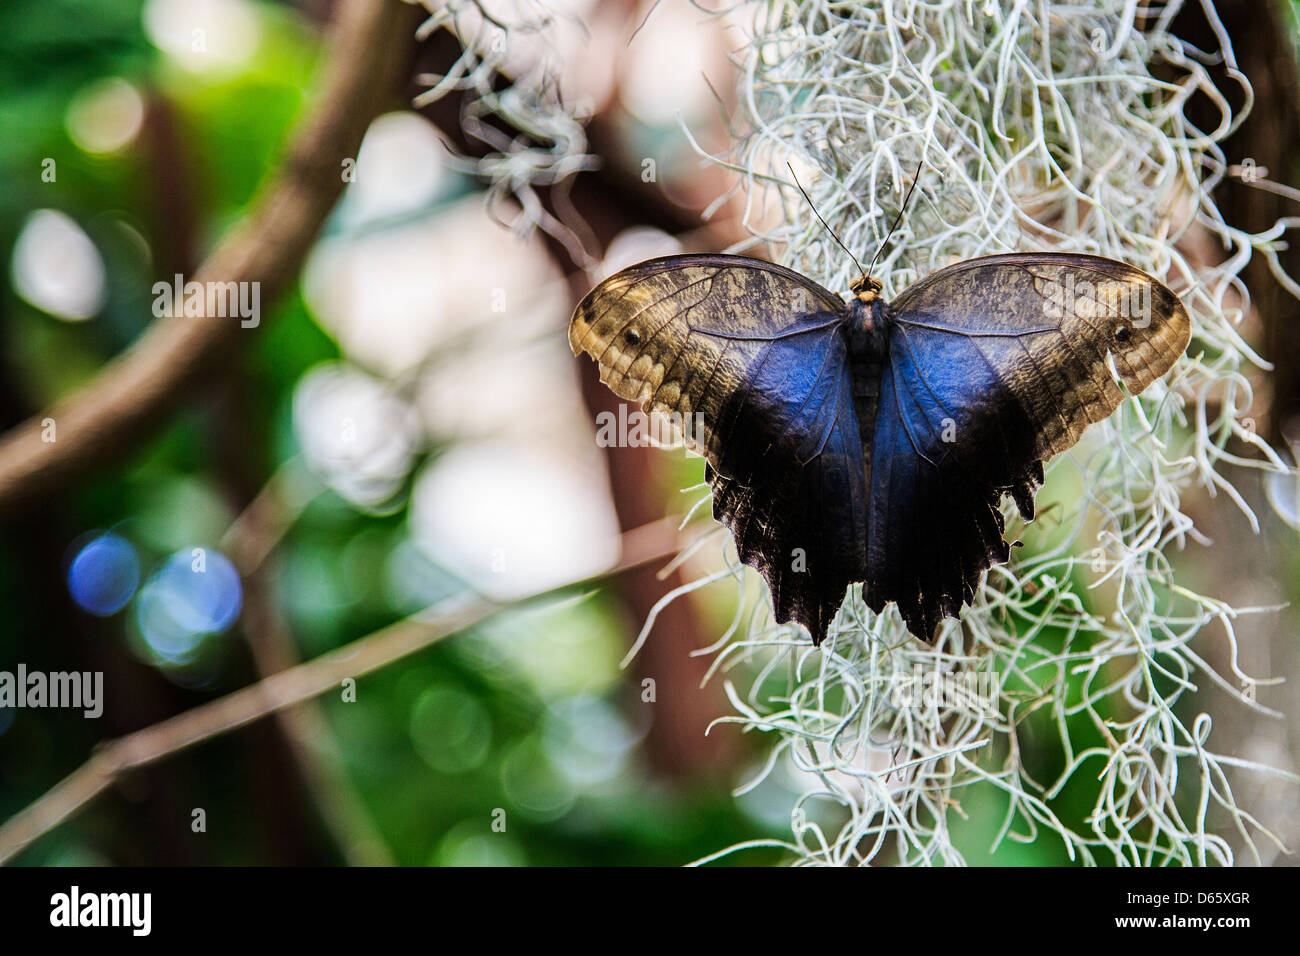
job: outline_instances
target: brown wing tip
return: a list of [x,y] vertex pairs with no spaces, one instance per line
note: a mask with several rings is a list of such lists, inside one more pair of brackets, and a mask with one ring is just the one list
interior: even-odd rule
[[585,350],[581,341],[590,330],[592,317],[589,305],[591,297],[589,293],[578,305],[574,310],[570,319],[568,330],[568,340],[572,354],[576,356]]
[[1139,392],[1152,381],[1165,375],[1186,351],[1190,343],[1192,330],[1190,315],[1178,296],[1162,283],[1152,280],[1153,286],[1162,301],[1154,320],[1159,324],[1154,337],[1148,343],[1157,349],[1157,356],[1148,363],[1149,376],[1139,374],[1135,392]]
[[1187,349],[1190,344],[1192,325],[1189,313],[1179,297],[1170,290],[1174,305],[1174,315],[1177,325],[1177,353],[1180,357]]
[[1166,315],[1174,337],[1173,344],[1177,346],[1179,356],[1185,351],[1190,342],[1191,334],[1191,321],[1190,316],[1180,297],[1162,282],[1155,280],[1153,284],[1163,300],[1163,311]]

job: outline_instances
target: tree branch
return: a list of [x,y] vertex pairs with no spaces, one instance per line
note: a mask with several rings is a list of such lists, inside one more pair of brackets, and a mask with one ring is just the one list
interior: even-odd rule
[[[297,646],[272,593],[273,574],[264,564],[298,515],[280,497],[285,472],[297,464],[293,461],[280,469],[243,510],[221,541],[222,550],[232,558],[244,582],[244,608],[242,629],[259,679],[267,678],[301,663]],[[381,832],[347,772],[337,740],[319,701],[306,701],[276,713],[279,728],[291,752],[304,785],[323,822],[349,865],[373,866],[394,864]],[[223,408],[226,417],[238,417],[238,409]]]
[[[322,223],[343,189],[342,160],[355,156],[369,122],[406,77],[414,32],[424,11],[398,0],[347,0],[339,5],[314,108],[299,126],[278,172],[264,187],[251,215],[218,245],[193,278],[199,282],[259,282],[261,302],[264,306],[291,284]],[[208,317],[158,318],[133,347],[111,362],[98,376],[52,408],[37,415],[0,438],[0,514],[9,513],[65,485],[94,466],[113,460],[143,440],[176,408],[196,380],[247,337],[237,318]],[[43,419],[54,419],[56,441],[42,441]]]
[[[147,766],[190,747],[337,688],[346,677],[356,679],[477,624],[502,609],[542,599],[581,585],[586,581],[574,581],[513,602],[497,603],[481,598],[454,599],[379,630],[310,661],[294,666],[232,693],[121,738],[102,744],[88,761],[0,827],[0,865],[8,861],[35,840],[75,814],[127,771]],[[681,545],[677,517],[670,517],[621,534],[621,560],[598,578],[614,576],[677,553]]]

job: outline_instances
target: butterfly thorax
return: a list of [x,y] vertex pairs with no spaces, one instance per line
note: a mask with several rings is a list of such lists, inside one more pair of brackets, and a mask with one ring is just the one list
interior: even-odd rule
[[858,282],[854,282],[856,295],[847,302],[845,313],[845,326],[850,354],[865,358],[880,360],[886,355],[889,330],[892,325],[892,313],[887,302],[880,296],[878,286],[874,288],[868,287],[857,290]]

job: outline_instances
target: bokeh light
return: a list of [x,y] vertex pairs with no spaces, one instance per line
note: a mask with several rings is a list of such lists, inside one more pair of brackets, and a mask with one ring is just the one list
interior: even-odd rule
[[545,749],[537,738],[529,737],[518,742],[508,753],[502,766],[501,778],[504,791],[511,804],[531,818],[540,822],[556,820],[568,813],[578,798],[577,790],[570,780],[553,765]]
[[651,227],[637,226],[622,230],[611,241],[600,263],[599,273],[600,277],[607,277],[625,268],[647,259],[680,254],[685,250],[678,238],[662,230]]
[[432,864],[440,866],[467,867],[515,867],[527,865],[528,861],[523,849],[507,833],[485,832],[486,827],[481,820],[466,820],[453,826],[442,839],[433,855]]
[[261,27],[256,7],[245,0],[148,0],[143,9],[143,24],[147,35],[156,46],[184,68],[192,72],[229,71],[237,69],[251,60],[258,50]]
[[364,509],[375,509],[391,499],[405,481],[420,440],[419,424],[412,410],[388,385],[345,363],[335,362],[316,366],[303,376],[294,393],[293,422],[296,439],[309,468],[346,500]]
[[627,772],[632,750],[641,737],[629,726],[622,713],[608,701],[594,696],[578,696],[555,702],[548,710],[543,730],[543,746],[551,762],[574,786],[586,790],[596,789],[615,781]]
[[429,207],[445,181],[445,150],[432,123],[413,111],[399,111],[382,115],[374,120],[368,128],[358,154],[354,179],[347,190],[340,211],[349,221],[364,222],[407,214]]
[[622,72],[621,98],[626,110],[650,126],[671,127],[682,117],[693,121],[714,107],[714,101],[703,73],[717,60],[716,38],[707,14],[690,4],[661,4],[648,14],[633,43],[629,44],[627,55],[619,59]]
[[544,448],[484,442],[461,444],[438,458],[416,478],[410,516],[413,539],[437,561],[496,598],[516,597],[598,573],[616,560],[618,527],[604,497],[593,493],[583,476],[575,473],[568,458]]
[[108,77],[96,81],[79,92],[70,103],[66,117],[66,124],[70,138],[82,149],[89,153],[100,154],[115,152],[130,144],[138,134],[143,124],[145,108],[142,97],[133,85],[120,77]]
[[[1277,515],[1291,528],[1300,530],[1300,471],[1293,471],[1284,472],[1272,471],[1264,473],[1263,484],[1266,498]],[[1284,437],[1290,452],[1291,466],[1300,461],[1300,420],[1290,419],[1283,424]]]
[[11,264],[13,288],[24,300],[55,317],[68,321],[83,321],[96,315],[103,306],[106,296],[106,273],[103,260],[94,243],[71,217],[57,210],[41,209],[31,213],[24,223],[15,243]]
[[237,618],[242,606],[242,588],[238,573],[228,559],[212,549],[195,548],[174,553],[146,582],[135,605],[135,621],[141,636],[151,651],[164,663],[184,663],[190,661],[205,638],[226,631]]
[[135,593],[140,581],[140,563],[133,545],[118,535],[106,533],[95,537],[81,548],[70,563],[67,574],[68,587],[73,600],[85,611],[100,616],[112,615],[127,604]]
[[1269,472],[1264,475],[1264,486],[1267,499],[1279,517],[1292,528],[1300,530],[1300,477],[1295,473]]
[[589,596],[549,605],[515,607],[502,612],[470,633],[461,647],[479,672],[508,674],[542,701],[553,702],[581,695],[604,695],[627,680],[619,663],[626,652],[626,644],[606,626],[608,610],[603,601]]
[[491,719],[487,709],[472,695],[453,686],[438,686],[426,689],[413,705],[410,721],[410,735],[417,753],[434,769],[444,773],[460,773],[479,767],[488,756],[492,735]]
[[315,319],[337,340],[345,356],[377,374],[395,377],[410,373],[438,351],[455,347],[458,357],[472,338],[488,335],[498,350],[551,330],[567,317],[570,307],[568,286],[537,237],[522,242],[493,217],[478,195],[439,205],[435,213],[325,237],[315,248],[303,271],[303,296]]

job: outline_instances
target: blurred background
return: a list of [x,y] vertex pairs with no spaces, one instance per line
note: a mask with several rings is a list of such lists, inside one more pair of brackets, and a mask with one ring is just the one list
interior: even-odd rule
[[[737,615],[737,585],[725,579],[665,607],[636,659],[619,666],[646,618],[672,588],[722,570],[720,538],[665,575],[662,561],[602,579],[620,557],[619,535],[687,511],[702,495],[703,463],[678,451],[598,446],[594,422],[618,403],[569,352],[564,327],[589,277],[656,254],[724,248],[744,238],[736,199],[700,216],[735,180],[697,159],[679,121],[710,151],[726,148],[735,26],[678,2],[566,3],[576,26],[565,94],[589,104],[588,150],[600,160],[566,195],[541,198],[579,228],[587,264],[555,237],[512,229],[510,201],[491,200],[455,154],[475,152],[454,96],[414,109],[421,74],[445,72],[458,55],[457,40],[439,30],[390,54],[411,64],[368,129],[339,199],[287,292],[268,302],[243,348],[191,387],[166,419],[109,465],[90,470],[0,524],[0,669],[103,671],[104,714],[0,708],[0,819],[9,819],[86,760],[98,743],[148,726],[465,592],[510,601],[561,587],[359,680],[353,701],[341,693],[231,732],[125,776],[75,818],[39,838],[16,859],[24,864],[682,864],[741,841],[787,837],[799,775],[782,770],[740,797],[732,793],[769,758],[765,740],[709,722],[732,711],[718,679],[701,686],[710,658],[690,653],[718,641]],[[154,322],[154,282],[190,274],[247,211],[306,109],[334,4],[324,0],[52,0],[0,3],[0,259],[0,426],[9,429],[89,380]],[[1238,486],[1262,518],[1261,532],[1207,497],[1196,515],[1216,545],[1179,555],[1191,580],[1232,604],[1279,605],[1300,597],[1300,489],[1242,469]],[[1210,687],[1197,703],[1215,713],[1218,749],[1294,771],[1300,730],[1294,610],[1242,619],[1242,671],[1294,681],[1258,689],[1259,700],[1291,717],[1255,716]],[[1238,51],[1258,93],[1255,111],[1227,150],[1295,183],[1299,125],[1292,8],[1274,3],[1275,34]],[[1261,268],[1244,334],[1279,369],[1256,382],[1258,428],[1283,448],[1300,430],[1300,324],[1295,301]],[[956,840],[971,863],[1066,863],[1057,842],[989,846],[1002,821],[993,793],[972,797],[970,819]],[[1239,800],[1295,846],[1300,843],[1296,789],[1244,777]],[[1293,198],[1228,182],[1218,204],[1246,228],[1294,213]],[[1023,739],[1044,780],[1059,771],[1063,758],[1046,726]],[[1095,795],[1083,773],[1052,804],[1063,819],[1081,822]],[[1220,3],[1227,30],[1259,31],[1255,4]],[[1207,631],[1200,652],[1222,673],[1232,672],[1226,644]],[[780,863],[781,851],[757,848],[735,862]],[[189,574],[198,548],[210,574]]]

